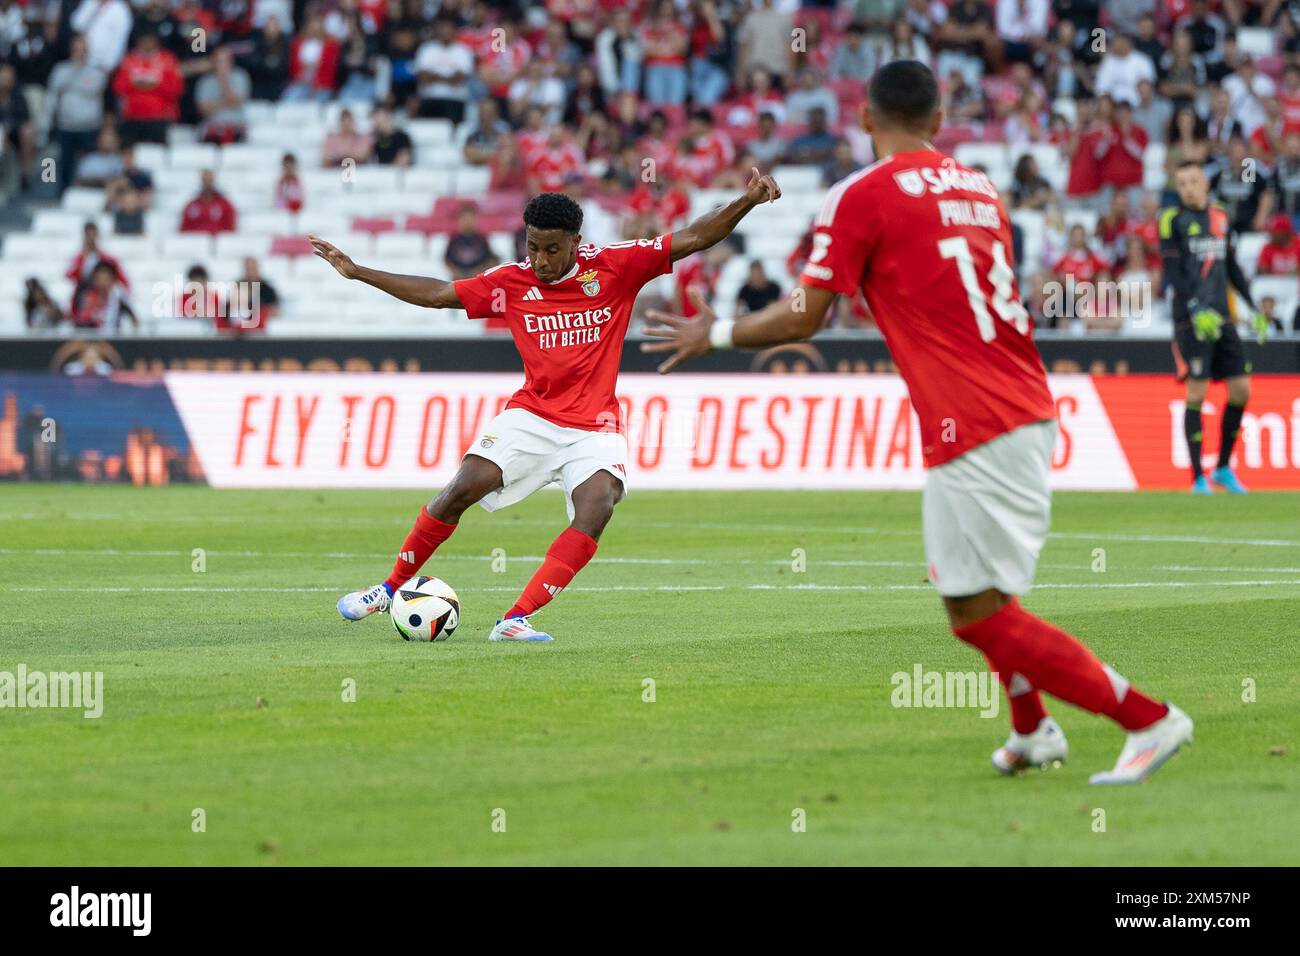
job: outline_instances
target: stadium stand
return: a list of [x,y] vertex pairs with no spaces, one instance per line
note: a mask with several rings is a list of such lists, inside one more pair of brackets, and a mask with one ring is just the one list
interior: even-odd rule
[[[564,188],[585,204],[589,239],[602,242],[665,231],[735,194],[752,164],[774,172],[785,193],[779,204],[742,224],[736,246],[659,282],[657,296],[679,304],[683,281],[705,285],[722,315],[733,314],[754,262],[784,292],[793,285],[805,235],[829,184],[875,159],[856,118],[871,71],[893,58],[922,57],[940,74],[949,118],[937,146],[990,176],[1013,214],[1022,295],[1043,332],[1166,335],[1156,223],[1176,161],[1202,160],[1235,221],[1242,264],[1290,332],[1298,297],[1296,256],[1260,253],[1292,244],[1300,205],[1300,29],[1293,4],[1151,0],[1111,4],[1032,0],[893,0],[613,3],[573,0],[528,3],[413,0],[148,0],[0,0],[0,193],[7,193],[0,258],[0,335],[126,334],[303,336],[480,334],[481,324],[408,306],[360,284],[338,281],[312,254],[305,235],[319,233],[352,255],[391,271],[448,275],[450,254],[472,265],[515,259],[520,209],[530,191]],[[1155,302],[1138,320],[1044,312],[1045,290],[1070,274],[1079,280],[1149,283]],[[198,265],[217,286],[256,274],[275,302],[233,324],[185,314],[187,276]],[[833,321],[846,330],[871,329],[868,309],[845,302]],[[90,274],[101,257],[112,260],[118,281],[97,292]],[[476,210],[474,235],[453,238],[466,205]],[[1289,235],[1271,228],[1279,212],[1292,223]],[[1075,226],[1083,228],[1085,249],[1070,246]]]

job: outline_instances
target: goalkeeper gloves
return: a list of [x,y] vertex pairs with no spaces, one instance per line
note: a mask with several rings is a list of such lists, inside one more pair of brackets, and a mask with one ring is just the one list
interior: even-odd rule
[[1258,343],[1262,345],[1266,342],[1271,330],[1270,321],[1264,313],[1256,311],[1253,316],[1251,322]]
[[1220,313],[1213,309],[1201,308],[1194,311],[1192,320],[1195,336],[1199,341],[1217,341],[1221,336],[1223,317]]

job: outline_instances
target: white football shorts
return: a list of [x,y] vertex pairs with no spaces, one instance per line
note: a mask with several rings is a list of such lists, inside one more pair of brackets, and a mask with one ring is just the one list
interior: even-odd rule
[[943,597],[965,597],[993,588],[1010,595],[1023,595],[1031,589],[1038,559],[1050,526],[1051,502],[1049,476],[1058,428],[1055,419],[1021,426],[928,471],[923,496],[923,531],[929,578]]
[[546,486],[557,482],[563,488],[569,519],[574,517],[572,492],[596,472],[606,471],[618,478],[627,492],[626,467],[628,448],[625,436],[615,431],[590,431],[557,425],[521,408],[510,408],[495,417],[466,452],[495,462],[503,473],[503,487],[485,496],[479,503],[490,512],[519,502]]

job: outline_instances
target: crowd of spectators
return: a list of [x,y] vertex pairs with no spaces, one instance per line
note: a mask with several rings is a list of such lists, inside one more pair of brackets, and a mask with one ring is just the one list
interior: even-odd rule
[[[118,232],[140,232],[153,185],[131,155],[135,143],[166,143],[170,126],[187,123],[203,142],[226,145],[245,138],[249,99],[344,104],[317,156],[286,142],[274,205],[294,213],[310,203],[298,166],[385,164],[410,168],[426,160],[402,125],[413,118],[445,118],[462,130],[465,161],[489,167],[492,191],[566,190],[599,204],[607,238],[634,237],[673,228],[687,215],[691,190],[743,186],[753,165],[816,164],[827,185],[873,161],[870,141],[856,122],[866,80],[877,67],[900,57],[927,61],[941,78],[947,122],[942,148],[972,139],[1022,149],[1006,199],[1009,207],[1043,214],[1042,242],[1018,258],[1026,300],[1032,312],[1052,280],[1161,279],[1155,219],[1173,191],[1144,189],[1147,146],[1164,145],[1167,170],[1188,159],[1204,163],[1237,229],[1270,232],[1259,271],[1295,276],[1300,215],[1300,4],[1274,0],[722,0],[184,0],[0,0],[0,104],[5,166],[20,188],[38,181],[43,158],[56,158],[59,185],[101,186]],[[237,229],[239,197],[206,171],[178,229],[218,233]],[[471,209],[464,209],[447,250],[447,269],[463,275],[495,260]],[[1068,173],[1057,189],[1028,150],[1041,144],[1058,148]],[[774,283],[756,263],[744,292],[746,305],[769,294]],[[1083,208],[1100,215],[1095,230],[1065,227],[1066,212]],[[707,286],[719,263],[702,260],[689,281]],[[860,302],[845,309],[838,322],[870,321]],[[1119,327],[1101,315],[1089,317],[1089,329]],[[93,266],[78,287],[97,289]]]

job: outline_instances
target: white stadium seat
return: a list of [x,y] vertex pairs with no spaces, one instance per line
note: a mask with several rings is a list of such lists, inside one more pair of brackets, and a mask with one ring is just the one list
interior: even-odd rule
[[1267,232],[1249,232],[1239,234],[1236,239],[1236,244],[1237,259],[1247,276],[1253,276],[1257,273],[1259,255],[1263,247],[1267,242],[1269,237]]

